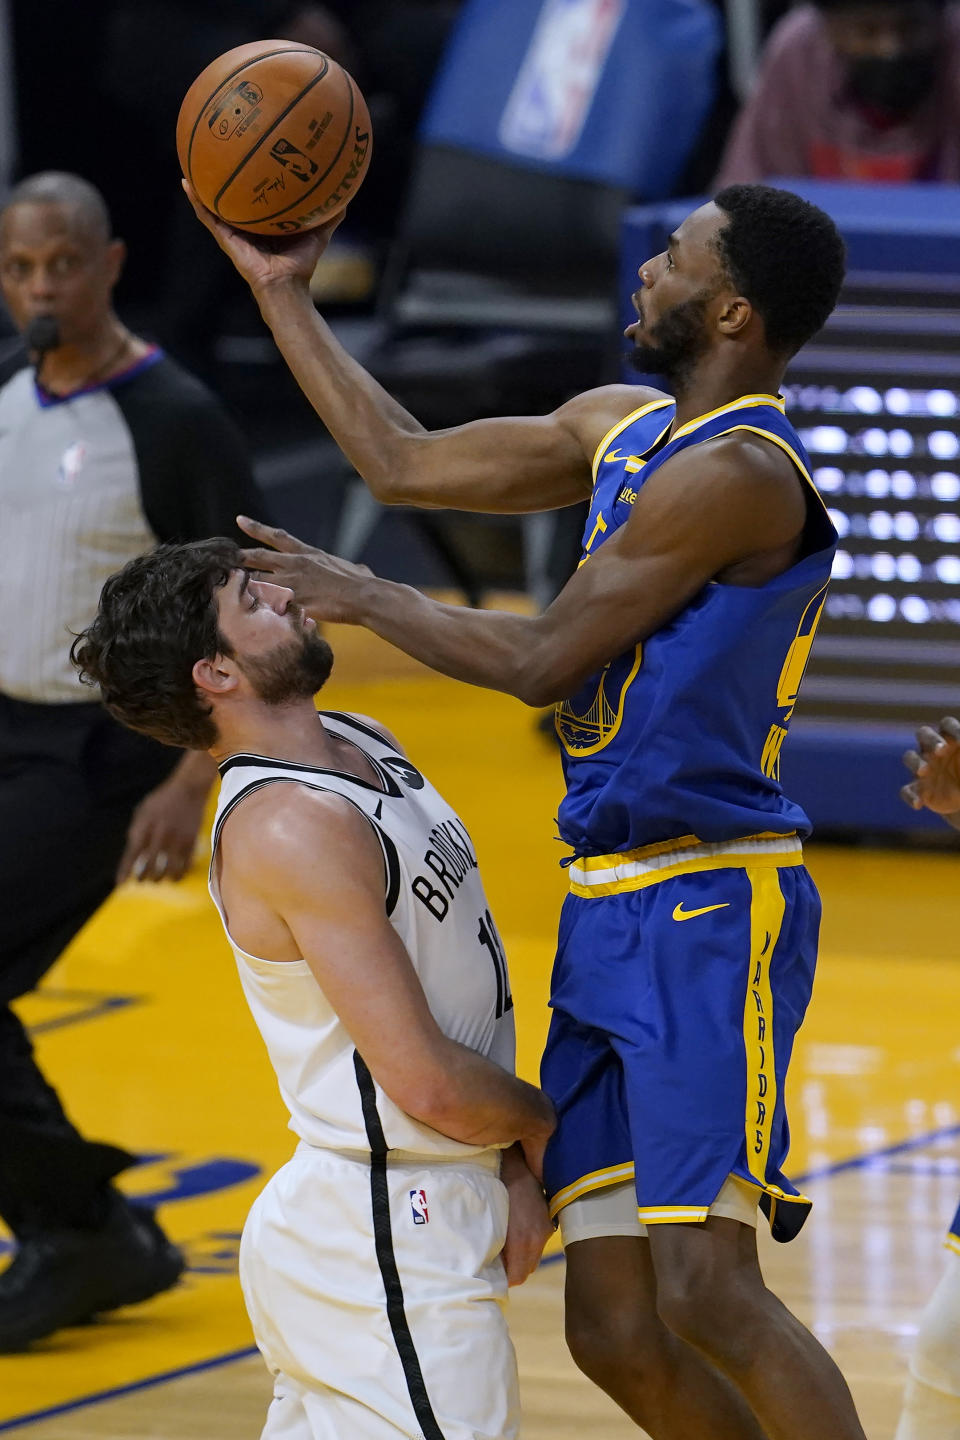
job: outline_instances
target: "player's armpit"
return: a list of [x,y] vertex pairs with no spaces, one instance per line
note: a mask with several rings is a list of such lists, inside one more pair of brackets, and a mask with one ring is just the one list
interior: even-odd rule
[[434,1019],[409,956],[386,914],[383,856],[371,823],[343,798],[292,786],[268,818],[261,815],[256,859],[246,878],[283,922],[377,1082],[394,1102],[413,1117],[455,1139],[483,1145],[507,1143],[552,1129],[550,1106],[540,1092],[445,1036]]

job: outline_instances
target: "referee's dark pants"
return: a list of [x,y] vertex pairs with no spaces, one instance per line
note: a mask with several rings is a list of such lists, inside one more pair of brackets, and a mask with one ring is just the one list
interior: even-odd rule
[[109,1180],[136,1161],[121,1148],[84,1139],[67,1117],[58,1096],[39,1071],[29,1038],[9,1002],[33,989],[73,937],[110,893],[134,807],[170,773],[180,753],[125,730],[98,704],[33,704],[0,695],[0,1216],[18,1238],[60,1228],[94,1228],[103,1223],[109,1204]]

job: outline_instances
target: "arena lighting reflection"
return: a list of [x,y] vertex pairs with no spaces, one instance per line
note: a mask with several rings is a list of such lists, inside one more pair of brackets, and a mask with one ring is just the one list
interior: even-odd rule
[[[955,1132],[958,1116],[953,1106],[912,1099],[904,1107],[909,1138],[905,1144],[895,1142],[898,1127],[889,1128],[869,1106],[858,1124],[850,1124],[835,1106],[835,1094],[819,1078],[802,1078],[796,1095],[809,1143],[805,1174],[796,1177],[814,1200],[814,1216],[798,1243],[807,1247],[810,1281],[810,1322],[820,1338],[837,1347],[862,1321],[851,1316],[850,1296],[855,1277],[863,1277],[866,1302],[877,1332],[910,1340],[915,1333],[922,1291],[919,1285],[917,1303],[908,1302],[903,1274],[931,1276],[926,1285],[934,1284],[944,1265],[943,1230],[929,1224],[931,1216],[951,1217],[960,1180],[960,1137]],[[825,1184],[822,1175],[831,1169],[830,1150],[822,1143],[828,1135],[835,1141],[839,1133],[850,1156],[864,1156]],[[905,1218],[898,1231],[889,1223],[893,1214]],[[854,1219],[846,1229],[845,1216]]]
[[896,386],[819,384],[808,381],[785,386],[786,407],[812,459],[813,477],[841,537],[824,615],[825,631],[877,634],[891,625],[900,633],[923,626],[926,639],[958,639],[960,630],[960,394],[951,389]]

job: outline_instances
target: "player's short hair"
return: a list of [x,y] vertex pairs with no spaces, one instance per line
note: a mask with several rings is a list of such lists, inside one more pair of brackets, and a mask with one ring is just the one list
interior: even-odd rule
[[91,183],[79,175],[61,171],[43,171],[27,177],[14,186],[3,205],[3,214],[19,204],[29,203],[58,205],[73,210],[91,234],[104,241],[109,240],[112,234],[112,222],[106,202],[100,191]]
[[845,245],[833,220],[822,210],[789,191],[766,185],[730,185],[715,195],[715,203],[727,218],[716,239],[723,268],[734,287],[752,304],[763,320],[768,348],[776,354],[790,357],[821,329],[837,303],[845,273]]
[[132,560],[105,582],[94,622],[75,638],[70,654],[84,684],[99,686],[106,708],[127,727],[169,745],[206,751],[216,742],[217,732],[211,709],[194,682],[192,670],[196,661],[234,653],[220,627],[215,594],[242,563],[239,547],[230,539],[217,538],[185,544],[167,544]]

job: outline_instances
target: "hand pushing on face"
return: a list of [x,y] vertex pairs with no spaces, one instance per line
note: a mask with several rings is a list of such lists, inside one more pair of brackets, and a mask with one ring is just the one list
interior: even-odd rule
[[244,516],[237,516],[238,526],[260,545],[242,552],[245,567],[261,574],[272,583],[290,588],[301,606],[317,621],[354,623],[356,616],[351,600],[358,585],[371,576],[369,568],[342,559],[310,546],[281,529],[263,524]]

